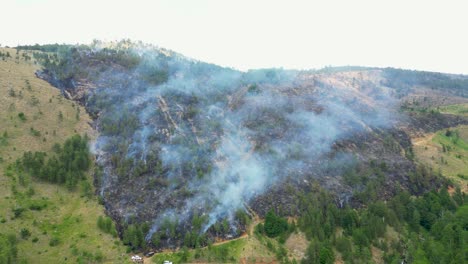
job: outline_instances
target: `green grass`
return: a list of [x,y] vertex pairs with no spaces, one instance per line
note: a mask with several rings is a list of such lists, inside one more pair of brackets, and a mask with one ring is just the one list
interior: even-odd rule
[[[437,132],[432,141],[440,147],[442,151],[439,150],[439,157],[437,161],[441,170],[443,174],[450,177],[464,178],[457,175],[468,176],[468,139],[461,136],[457,139],[453,136],[449,137],[446,136],[446,130]],[[468,130],[466,126],[458,128],[458,130]]]
[[[468,141],[465,141],[464,137],[452,135],[454,136],[447,136],[447,130],[442,130],[444,131],[439,131],[433,139],[433,141],[442,145],[442,144],[451,147],[449,148],[451,149],[447,151],[450,152],[459,153],[464,151],[468,151]],[[459,130],[455,128],[456,129],[450,129],[448,133],[454,133],[452,134],[458,133],[459,136],[460,134]]]
[[[32,233],[29,240],[20,240],[19,246],[20,258],[26,260],[30,263],[55,263],[59,261],[66,263],[77,263],[78,259],[88,255],[85,259],[90,260],[102,259],[106,263],[124,262],[118,253],[126,251],[119,240],[98,230],[96,223],[98,215],[102,215],[103,211],[95,199],[88,199],[80,196],[79,191],[71,192],[64,187],[43,183],[33,183],[35,194],[27,195],[28,189],[18,186],[16,192],[0,201],[1,208],[6,209],[2,213],[6,220],[1,229],[5,227],[8,231],[18,234],[21,229],[26,228]],[[23,214],[15,218],[13,208],[24,208]],[[41,208],[34,210],[30,208]]]

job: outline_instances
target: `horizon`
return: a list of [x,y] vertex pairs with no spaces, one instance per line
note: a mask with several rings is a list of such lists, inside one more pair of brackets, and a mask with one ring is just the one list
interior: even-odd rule
[[[164,49],[178,54],[183,56],[189,59],[197,61],[203,63],[207,63],[215,65],[220,67],[227,68],[238,71],[243,72],[261,70],[276,69],[288,71],[322,71],[328,69],[347,68],[351,71],[355,69],[351,69],[351,68],[370,69],[370,70],[377,69],[377,70],[382,69],[390,68],[392,69],[422,72],[437,73],[452,75],[457,75],[468,76],[468,74],[462,73],[456,73],[435,71],[416,69],[403,68],[399,67],[385,66],[377,66],[355,65],[326,65],[320,68],[303,68],[305,69],[278,67],[256,68],[240,69],[211,62],[208,62],[191,57],[185,55],[177,51],[164,47],[160,47],[154,44],[156,48],[160,49]],[[49,45],[89,45],[92,43],[44,43],[42,44],[36,43],[32,44],[20,44],[13,46],[2,46],[5,48],[11,48],[15,49],[20,46]],[[120,40],[115,40],[105,41],[110,43],[122,41],[126,39],[122,39]],[[139,42],[140,40],[128,40],[135,42]],[[149,44],[144,42],[143,42],[145,44]]]
[[4,25],[16,21],[13,25],[3,29],[0,45],[8,46],[63,43],[72,44],[90,44],[92,40],[113,41],[128,39],[140,41],[171,50],[193,59],[243,71],[268,68],[277,68],[301,70],[316,70],[328,67],[342,67],[355,66],[375,68],[394,68],[468,75],[468,38],[462,34],[468,19],[463,13],[464,1],[451,0],[441,4],[435,1],[414,1],[407,3],[401,0],[376,3],[370,0],[360,0],[353,3],[338,0],[309,2],[305,1],[225,1],[203,0],[195,2],[181,0],[171,1],[154,1],[138,0],[133,2],[104,0],[96,3],[90,0],[79,1],[73,0],[19,0],[6,2],[3,6],[6,11],[0,20]]

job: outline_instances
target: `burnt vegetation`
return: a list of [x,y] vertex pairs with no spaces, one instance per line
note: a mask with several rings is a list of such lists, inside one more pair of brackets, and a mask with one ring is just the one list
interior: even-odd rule
[[[305,233],[310,243],[304,263],[334,263],[336,248],[347,263],[362,263],[370,261],[372,246],[385,252],[383,258],[387,263],[427,261],[435,263],[463,263],[466,231],[466,204],[464,195],[458,189],[452,197],[445,191],[450,184],[440,173],[415,163],[410,136],[422,132],[430,132],[468,122],[467,118],[446,116],[440,113],[407,113],[398,100],[412,93],[415,86],[423,86],[452,96],[467,97],[468,79],[464,76],[390,69],[347,68],[312,72],[287,71],[280,69],[255,70],[244,73],[192,60],[170,51],[127,41],[107,45],[97,42],[89,46],[52,45],[48,46],[26,46],[20,48],[41,51],[32,54],[45,67],[38,75],[61,89],[66,96],[83,104],[94,119],[94,126],[101,133],[95,145],[99,167],[95,174],[95,183],[109,218],[102,218],[97,225],[105,232],[118,235],[131,250],[142,250],[185,247],[198,248],[209,246],[219,239],[229,239],[244,234],[256,213],[266,221],[256,226],[255,235],[276,238],[282,245],[290,234],[299,230]],[[73,187],[89,167],[86,138],[74,138],[57,148],[56,155],[48,158],[44,153],[26,153],[17,166],[37,178]],[[389,227],[401,234],[400,240],[388,244],[383,238]],[[288,261],[285,251],[281,246],[275,249],[278,260]],[[294,216],[298,221],[288,222],[285,216]]]

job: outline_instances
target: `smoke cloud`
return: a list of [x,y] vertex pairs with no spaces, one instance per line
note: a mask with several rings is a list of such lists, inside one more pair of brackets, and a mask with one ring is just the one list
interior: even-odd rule
[[[380,85],[373,72],[367,77],[342,74],[342,80],[330,79],[328,73],[304,72],[272,69],[241,72],[191,60],[174,53],[169,53],[154,49],[143,48],[132,51],[143,59],[131,73],[122,74],[113,70],[100,73],[97,87],[89,97],[89,109],[99,109],[98,128],[102,131],[94,146],[99,161],[105,168],[101,186],[101,193],[104,197],[119,196],[113,189],[128,174],[136,174],[137,167],[150,168],[142,172],[150,178],[166,182],[164,187],[156,190],[159,201],[156,213],[152,215],[152,226],[147,238],[157,231],[166,219],[176,219],[180,222],[187,221],[196,213],[205,216],[206,220],[200,232],[204,232],[222,218],[233,222],[235,210],[241,209],[255,197],[289,177],[299,178],[312,168],[315,161],[331,151],[333,143],[354,133],[366,131],[371,127],[384,127],[393,122],[393,101],[387,88]],[[127,209],[125,215],[138,214],[136,210]],[[113,155],[122,158],[117,162],[112,160]],[[121,168],[123,176],[117,176]]]

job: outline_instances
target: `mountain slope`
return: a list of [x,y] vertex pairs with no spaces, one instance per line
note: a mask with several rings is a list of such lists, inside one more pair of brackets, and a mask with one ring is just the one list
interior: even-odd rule
[[[270,208],[281,214],[300,215],[299,195],[312,191],[316,182],[332,193],[339,207],[349,204],[357,207],[368,199],[388,199],[401,188],[417,195],[444,182],[433,173],[422,173],[414,162],[410,136],[466,123],[467,118],[424,111],[400,112],[401,108],[410,109],[419,95],[430,89],[449,99],[437,103],[443,105],[453,101],[466,102],[464,91],[466,77],[385,69],[341,69],[336,71],[302,72],[271,69],[251,71],[244,73],[188,59],[177,53],[129,42],[121,42],[108,45],[58,47],[56,56],[42,58],[45,70],[38,75],[62,89],[64,94],[83,103],[95,120],[94,126],[101,133],[95,144],[98,162],[105,169],[97,182],[108,212],[118,224],[122,237],[136,249],[142,244],[130,242],[128,229],[143,233],[156,247],[166,247],[205,245],[217,237],[227,238],[240,235],[245,229],[242,219],[247,204],[263,217]],[[413,176],[422,174],[425,179]]]
[[[437,144],[444,143],[439,152],[443,157],[465,162],[451,136],[442,136],[448,129],[468,122],[462,106],[467,103],[464,76],[400,70],[354,67],[328,68],[317,71],[290,71],[271,69],[240,72],[193,60],[173,52],[138,43],[124,41],[110,44],[24,46],[28,56],[19,54],[16,65],[24,65],[32,55],[43,66],[35,75],[59,88],[62,95],[82,105],[93,119],[88,120],[83,110],[77,111],[68,100],[52,98],[51,107],[42,109],[44,98],[30,100],[23,114],[4,119],[5,126],[19,129],[20,137],[9,140],[9,133],[0,138],[6,152],[14,139],[36,138],[37,148],[20,148],[11,161],[29,149],[47,151],[49,161],[55,155],[49,144],[64,141],[72,132],[94,134],[83,121],[88,122],[97,134],[93,138],[92,150],[96,156],[97,166],[93,178],[99,200],[104,204],[106,213],[113,218],[119,235],[129,251],[163,251],[151,259],[155,264],[168,259],[178,262],[262,262],[266,261],[316,263],[406,262],[459,263],[463,259],[464,233],[465,198],[455,184],[425,164],[430,164],[414,139],[438,132]],[[74,192],[50,183],[39,182],[34,175],[18,173],[25,161],[18,163],[4,162],[4,190],[11,189],[5,211],[7,218],[19,211],[21,216],[6,223],[26,238],[19,243],[22,258],[44,262],[62,260],[74,262],[129,262],[118,241],[111,247],[113,223],[99,216],[102,212],[89,190],[80,186]],[[463,173],[451,161],[442,168],[442,174]],[[47,206],[39,212],[30,209],[20,213],[18,205],[29,208],[30,203]],[[50,128],[64,129],[63,137],[56,138],[45,133]],[[30,65],[27,72],[35,86],[45,83],[30,75],[36,68]],[[33,243],[27,233],[46,232]],[[48,115],[29,118],[35,109]],[[48,85],[39,94],[50,97]],[[8,237],[0,235],[0,244],[7,243]],[[37,194],[28,197],[31,184]],[[40,204],[38,194],[49,199]],[[43,223],[33,222],[32,215],[38,217]],[[458,130],[463,140],[464,131],[461,125]],[[3,100],[17,100],[16,94]],[[39,172],[46,180],[48,173]]]

